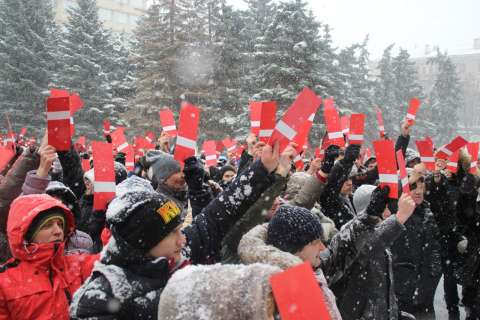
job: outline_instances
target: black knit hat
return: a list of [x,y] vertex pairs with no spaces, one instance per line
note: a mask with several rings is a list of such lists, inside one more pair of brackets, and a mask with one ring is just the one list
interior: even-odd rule
[[55,207],[48,210],[44,211],[40,213],[35,217],[30,225],[26,234],[25,235],[25,240],[28,242],[32,242],[36,235],[45,224],[53,219],[59,219],[63,221],[64,235],[65,235],[67,229],[65,215],[63,209],[58,207]]
[[315,240],[322,239],[323,231],[321,223],[319,218],[308,210],[304,208],[290,205],[283,205],[278,208],[268,225],[267,238],[267,243],[283,251],[292,253],[292,254],[302,250],[303,247]]
[[132,202],[133,207],[127,218],[121,221],[114,221],[111,226],[113,236],[118,235],[133,247],[141,250],[146,253],[155,246],[171,232],[182,223],[181,210],[174,201],[161,194],[145,194],[149,199],[137,206]]

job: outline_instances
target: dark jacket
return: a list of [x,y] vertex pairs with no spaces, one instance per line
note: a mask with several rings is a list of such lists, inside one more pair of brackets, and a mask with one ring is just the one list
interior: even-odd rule
[[11,255],[6,239],[6,227],[9,209],[12,201],[21,194],[22,190],[21,189],[28,171],[36,169],[39,165],[39,156],[34,149],[27,148],[19,158],[15,162],[5,176],[0,176],[0,263],[5,261],[12,256]]
[[431,211],[428,203],[425,202],[416,208],[413,214],[405,224],[406,231],[397,239],[391,249],[393,256],[393,262],[395,283],[402,284],[397,286],[395,290],[399,301],[399,305],[402,311],[412,312],[423,311],[433,312],[433,302],[435,291],[441,276],[440,234],[437,224]]
[[344,197],[339,193],[343,185],[348,178],[353,164],[347,163],[341,160],[336,163],[329,176],[328,181],[320,198],[320,202],[323,213],[328,217],[334,221],[337,229],[340,229],[342,226],[355,217],[356,213],[351,200]]
[[[368,217],[362,216],[347,223],[344,227],[332,241],[341,241],[352,237],[357,238],[355,245],[350,248],[352,256],[356,256],[342,272],[342,276],[338,278],[335,274],[328,277],[330,287],[337,297],[337,305],[344,319],[377,319],[394,320],[398,319],[398,307],[395,295],[391,254],[389,248],[405,229],[393,215],[378,225],[367,224],[360,226]],[[366,230],[361,236],[362,240],[358,239],[358,228]]]
[[[96,265],[92,277],[77,293],[71,306],[70,314],[73,319],[131,319],[135,318],[148,319],[156,319],[159,299],[160,294],[170,276],[179,266],[172,266],[165,258],[153,259],[146,257],[130,246],[127,242],[113,235],[107,247],[103,252],[101,262]],[[272,183],[272,177],[259,160],[252,165],[250,169],[245,171],[242,178],[236,180],[229,189],[225,190],[204,209],[201,214],[195,217],[191,225],[185,227],[183,231],[187,241],[183,253],[185,259],[182,263],[204,264],[219,261],[222,239],[234,224]]]

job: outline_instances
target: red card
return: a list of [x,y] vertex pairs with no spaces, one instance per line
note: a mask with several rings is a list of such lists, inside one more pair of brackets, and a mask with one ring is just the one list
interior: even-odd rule
[[276,124],[276,117],[277,105],[275,101],[268,102],[261,102],[261,111],[259,137],[259,141],[267,143],[272,135]]
[[386,186],[386,185],[390,187],[390,192],[389,197],[393,199],[398,199],[398,179],[396,158],[395,151],[394,142],[390,140],[378,140],[373,142],[375,152],[377,161],[377,165],[379,174],[380,186]]
[[164,107],[160,112],[159,110],[159,115],[163,131],[167,132],[171,137],[177,136],[177,130],[175,122],[174,114],[173,113],[168,107]]
[[449,156],[450,156],[456,151],[467,145],[468,141],[466,141],[463,137],[459,136],[454,139],[447,145],[440,148],[436,154],[437,159],[438,158],[447,160]]
[[409,107],[407,112],[407,116],[406,117],[408,122],[412,124],[415,121],[416,115],[420,107],[421,103],[420,99],[416,98],[412,98],[409,103]]
[[5,146],[0,146],[0,172],[3,171],[8,164],[14,157],[16,153],[15,152],[11,147]]
[[108,204],[115,196],[116,187],[115,182],[115,178],[113,154],[112,144],[106,142],[92,141],[92,146],[94,169],[94,210],[105,210]]
[[214,140],[208,140],[203,143],[202,149],[205,151],[206,165],[209,167],[218,165],[217,164],[216,143]]
[[68,91],[67,90],[59,89],[52,88],[50,91],[50,97],[52,98],[65,97],[69,97],[70,95]]
[[229,152],[235,152],[236,150],[236,141],[231,139],[231,138],[228,137],[224,139],[223,138],[222,142],[224,146],[227,150]]
[[118,127],[115,131],[111,133],[112,142],[113,146],[117,151],[117,152],[121,152],[124,153],[126,148],[128,147],[128,143],[124,133],[126,128],[122,127]]
[[342,116],[340,120],[341,122],[342,133],[345,135],[348,135],[350,130],[350,120],[349,116]]
[[402,187],[402,192],[410,195],[410,189],[408,181],[408,176],[406,168],[406,165],[402,150],[398,150],[396,154],[399,171],[400,179]]
[[315,277],[313,269],[309,263],[305,262],[303,264],[290,268],[283,272],[274,275],[270,278],[270,282],[275,300],[282,320],[309,320],[313,319],[330,320],[331,316],[329,313],[325,298]]
[[357,144],[361,145],[363,143],[364,139],[365,118],[365,114],[352,114],[350,118],[350,124],[349,143],[352,144]]
[[57,98],[47,98],[47,109],[48,143],[57,149],[57,151],[68,151],[71,146],[70,110],[70,106],[69,97],[61,97]]
[[430,142],[425,140],[417,140],[416,143],[417,149],[420,155],[421,162],[426,166],[427,170],[432,171],[436,170],[435,169],[435,159],[434,155],[433,148]]
[[154,145],[155,138],[155,134],[151,131],[147,131],[145,134],[145,139],[150,143],[148,144]]
[[260,131],[261,114],[262,110],[262,102],[252,101],[251,101],[249,105],[250,115],[250,132],[258,136]]
[[268,144],[273,145],[277,140],[280,144],[280,153],[284,150],[288,143],[293,140],[303,126],[307,124],[312,114],[315,114],[321,103],[321,99],[311,90],[309,88],[305,87],[302,92],[298,95],[296,99],[283,116],[281,120],[277,123]]
[[106,118],[103,122],[103,132],[104,136],[110,135],[111,133],[111,128],[110,121],[107,119]]
[[125,166],[129,172],[135,171],[134,170],[134,166],[135,162],[134,158],[135,152],[133,146],[129,145],[125,150]]
[[297,144],[296,150],[298,154],[302,153],[304,151],[308,148],[308,138],[311,127],[312,127],[315,114],[311,114],[304,126],[300,127],[298,133],[293,140],[293,142]]
[[479,142],[472,142],[467,144],[467,149],[471,157],[471,160],[469,172],[474,175],[477,171],[478,158],[479,146]]
[[452,154],[453,155],[448,158],[447,167],[447,169],[453,173],[457,173],[458,169],[458,162],[459,158],[460,150],[458,150]]
[[433,151],[434,147],[434,143],[431,137],[430,136],[426,136],[425,138],[425,142],[426,140],[431,146]]
[[19,135],[19,136],[23,138],[25,135],[27,131],[27,128],[23,127],[22,127],[20,132]]
[[184,103],[181,108],[180,113],[179,128],[176,143],[174,154],[174,159],[178,161],[183,165],[184,160],[187,158],[195,155],[197,146],[196,139],[197,141],[197,134],[200,116],[200,109],[197,107],[189,103]]
[[378,129],[380,134],[380,138],[383,139],[385,136],[385,130],[383,117],[382,112],[379,108],[377,111],[377,115]]
[[340,118],[338,112],[335,108],[333,99],[325,99],[324,104],[324,117],[328,134],[328,138],[331,145],[337,145],[341,147],[345,147],[345,142],[342,130]]
[[90,163],[90,159],[83,159],[82,157],[81,163],[83,171],[84,172],[86,172],[91,169]]

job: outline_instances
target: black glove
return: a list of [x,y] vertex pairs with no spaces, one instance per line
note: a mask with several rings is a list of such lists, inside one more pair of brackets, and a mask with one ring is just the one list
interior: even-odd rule
[[382,187],[384,188],[378,187],[373,191],[370,202],[367,207],[366,212],[369,216],[374,216],[382,218],[382,215],[389,201],[388,194],[389,196],[390,188],[387,186]]
[[345,155],[343,159],[346,163],[350,164],[354,165],[353,164],[358,158],[360,154],[361,145],[351,144],[349,145],[348,145],[345,151]]
[[329,174],[331,170],[334,165],[335,161],[338,157],[340,152],[340,147],[335,145],[331,145],[326,149],[325,153],[325,157],[321,167],[321,171],[326,174]]
[[204,179],[205,171],[202,162],[193,156],[186,159],[185,160],[184,170],[183,171],[185,175],[185,179],[190,190],[201,190]]
[[111,135],[106,135],[105,137],[107,142],[110,143],[112,143],[112,139]]

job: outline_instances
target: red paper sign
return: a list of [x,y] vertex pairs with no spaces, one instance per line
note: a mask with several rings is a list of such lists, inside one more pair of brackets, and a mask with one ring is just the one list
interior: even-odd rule
[[0,146],[0,172],[3,171],[8,164],[14,157],[16,153],[15,152],[11,147],[5,146]]
[[463,137],[459,136],[454,139],[447,145],[440,148],[436,154],[436,157],[442,159],[446,160],[456,151],[467,145],[468,141],[466,141]]
[[435,169],[435,159],[434,154],[433,147],[429,141],[425,140],[417,140],[416,143],[417,149],[420,155],[421,162],[425,165],[427,170],[432,171],[436,170]]
[[324,117],[328,134],[328,138],[331,145],[337,145],[341,147],[345,147],[345,142],[342,130],[340,118],[338,112],[335,108],[333,99],[325,99],[324,104]]
[[420,107],[421,103],[420,99],[416,98],[414,98],[410,100],[406,118],[409,123],[412,124],[414,123],[416,116],[417,113]]
[[71,146],[70,110],[70,106],[69,97],[60,97],[56,98],[47,98],[47,115],[48,137],[48,144],[55,147],[57,151],[68,151]]
[[103,122],[103,132],[104,136],[110,135],[111,133],[111,128],[110,121],[107,119],[106,118]]
[[50,97],[52,98],[65,97],[69,97],[70,95],[68,91],[67,90],[59,89],[52,88],[50,91]]
[[177,135],[177,130],[176,126],[173,112],[167,107],[164,107],[163,110],[159,111],[159,115],[163,131],[167,132],[172,137]]
[[94,169],[94,210],[105,210],[108,204],[115,196],[116,187],[115,182],[115,178],[113,154],[112,144],[104,142],[93,141],[92,146]]
[[290,141],[292,141],[299,132],[302,126],[306,125],[312,114],[315,114],[321,103],[321,99],[311,90],[308,88],[304,88],[302,92],[298,95],[296,99],[283,116],[281,120],[277,123],[268,143],[272,146],[277,140],[280,144],[280,152],[282,152],[287,146]]
[[19,132],[19,137],[23,138],[25,135],[27,131],[27,128],[23,127],[22,126],[20,133]]
[[342,116],[340,120],[341,124],[342,132],[344,135],[348,135],[350,130],[350,118],[347,116]]
[[307,262],[291,268],[283,272],[274,275],[270,278],[270,282],[275,300],[279,310],[280,314],[282,320],[310,320],[314,319],[329,320],[331,319],[326,302],[325,298],[317,282],[311,265]]
[[459,158],[460,150],[458,150],[452,154],[448,159],[447,164],[447,168],[450,172],[455,173],[457,173],[458,169],[458,162]]
[[125,129],[124,127],[118,127],[115,131],[111,133],[112,142],[114,149],[115,147],[118,152],[120,152],[124,153],[126,148],[128,147],[128,143],[124,133]]
[[365,114],[352,114],[350,120],[350,124],[349,143],[352,144],[357,144],[361,145],[363,143],[364,139],[365,118]]
[[129,172],[135,171],[134,170],[134,166],[135,162],[134,158],[135,152],[133,146],[129,145],[125,150],[125,166]]
[[378,129],[380,134],[380,138],[383,139],[385,136],[385,130],[383,117],[382,112],[379,108],[377,111],[377,115]]
[[406,165],[402,150],[398,150],[396,154],[399,171],[400,179],[402,187],[402,192],[410,195],[410,189],[408,181],[408,176],[406,168]]
[[[298,133],[293,140],[293,142],[297,144],[296,150],[299,155],[308,148],[308,138],[311,127],[312,127],[315,114],[311,114],[304,126],[300,127]],[[302,166],[301,168],[303,168],[303,165]],[[303,160],[302,163],[303,164]]]
[[151,131],[147,131],[145,134],[145,139],[152,145],[154,145],[155,138],[155,134]]
[[377,161],[377,165],[379,174],[380,186],[390,186],[390,192],[389,197],[393,199],[398,199],[398,179],[396,158],[395,151],[394,142],[390,140],[379,140],[373,142],[375,152]]
[[197,139],[197,134],[200,116],[200,109],[193,105],[188,103],[184,103],[181,108],[180,113],[179,128],[176,143],[174,154],[174,159],[178,161],[183,164],[184,160],[189,157],[194,156],[196,151],[197,145],[196,141]]
[[472,174],[476,174],[478,169],[477,170],[478,158],[479,146],[479,142],[472,142],[467,144],[467,149],[471,157],[471,160],[469,172]]
[[260,127],[262,108],[262,102],[251,101],[249,105],[250,113],[250,131],[257,136],[258,136],[260,131]]
[[206,164],[209,167],[218,165],[217,164],[216,143],[214,140],[209,140],[204,142],[202,148],[205,152]]
[[276,124],[276,117],[277,105],[275,101],[268,102],[261,102],[261,111],[259,137],[259,141],[267,143],[272,135]]

